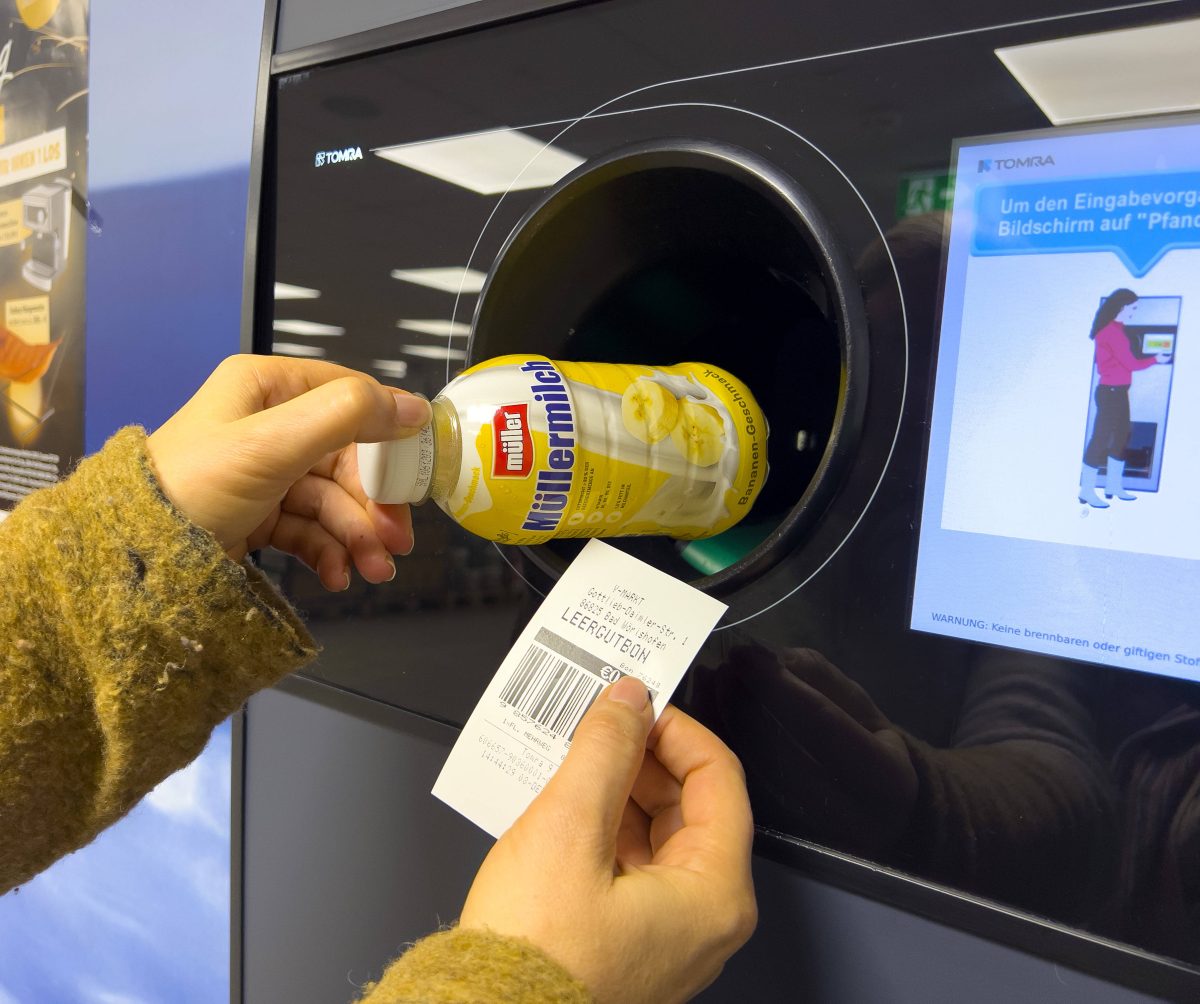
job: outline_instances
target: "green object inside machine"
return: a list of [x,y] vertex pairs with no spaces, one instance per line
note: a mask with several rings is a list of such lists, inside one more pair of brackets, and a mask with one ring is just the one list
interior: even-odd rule
[[704,575],[712,575],[724,570],[742,559],[762,543],[772,531],[772,525],[768,523],[743,522],[716,536],[692,541],[682,548],[681,555],[686,562]]

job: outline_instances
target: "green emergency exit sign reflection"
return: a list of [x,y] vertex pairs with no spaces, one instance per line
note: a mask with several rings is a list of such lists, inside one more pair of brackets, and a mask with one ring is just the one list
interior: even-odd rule
[[951,208],[953,196],[953,179],[951,173],[944,171],[913,172],[902,176],[899,183],[896,214],[898,220],[928,212],[940,212]]

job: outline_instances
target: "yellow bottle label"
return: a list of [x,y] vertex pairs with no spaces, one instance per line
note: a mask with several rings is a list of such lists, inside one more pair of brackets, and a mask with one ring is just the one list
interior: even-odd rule
[[511,544],[536,544],[552,538],[660,534],[687,540],[714,535],[736,524],[751,508],[767,477],[766,420],[748,389],[724,369],[690,362],[672,366],[555,362],[538,355],[512,355],[489,360],[464,372],[442,392],[458,410],[463,454],[459,477],[446,509],[461,525],[480,536]]

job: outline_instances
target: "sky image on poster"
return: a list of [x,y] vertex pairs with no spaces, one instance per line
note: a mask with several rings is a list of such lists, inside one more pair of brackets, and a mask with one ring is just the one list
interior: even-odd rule
[[1200,629],[1190,611],[1200,590],[1200,464],[1196,464],[1200,427],[1200,122],[1176,118],[965,140],[956,143],[954,193],[947,240],[940,335],[911,624],[917,630],[1183,678],[1200,679]]

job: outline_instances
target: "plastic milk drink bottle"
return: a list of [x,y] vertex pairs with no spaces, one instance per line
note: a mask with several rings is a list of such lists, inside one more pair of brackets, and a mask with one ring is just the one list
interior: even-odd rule
[[482,537],[509,544],[529,545],[555,538],[655,534],[692,539],[716,535],[737,523],[751,508],[767,477],[767,422],[747,387],[726,371],[706,364],[688,363],[662,367],[618,364],[556,362],[539,355],[509,355],[482,362],[458,375],[432,402],[433,420],[411,438],[358,446],[360,476],[367,496],[386,503],[434,501],[464,528]]

